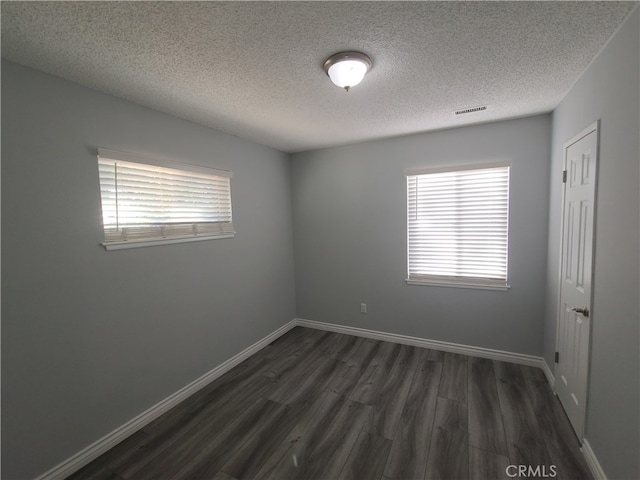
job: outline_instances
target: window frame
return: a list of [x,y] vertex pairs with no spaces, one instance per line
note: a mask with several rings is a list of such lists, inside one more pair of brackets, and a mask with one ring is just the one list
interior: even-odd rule
[[[406,257],[406,283],[412,285],[435,286],[443,286],[447,287],[505,291],[510,289],[509,278],[509,252],[510,206],[511,174],[512,164],[508,161],[499,161],[497,162],[470,164],[410,169],[405,171],[406,205],[406,244],[407,248]],[[487,277],[476,277],[437,275],[424,274],[416,275],[410,275],[411,256],[410,210],[409,187],[409,177],[441,173],[450,173],[489,169],[493,168],[508,168],[507,174],[506,223],[505,272],[505,279],[494,279]]]
[[[97,148],[97,155],[98,177],[100,188],[101,218],[104,240],[101,244],[107,251],[153,246],[231,238],[235,237],[235,230],[232,219],[231,179],[234,175],[230,171],[209,167],[167,160],[160,158],[152,158],[104,148]],[[229,205],[228,212],[230,222],[220,222],[220,232],[207,231],[199,233],[196,225],[214,224],[219,222],[193,222],[193,233],[176,233],[167,235],[163,225],[168,227],[177,224],[168,222],[160,223],[153,227],[149,227],[146,234],[142,227],[144,238],[140,238],[117,240],[110,240],[107,233],[108,227],[104,222],[104,212],[103,179],[100,173],[100,165],[101,159],[110,161],[164,168],[175,170],[185,173],[202,174],[228,179],[228,201]],[[161,235],[153,236],[152,230],[160,229]],[[177,223],[183,228],[191,222],[186,221]]]

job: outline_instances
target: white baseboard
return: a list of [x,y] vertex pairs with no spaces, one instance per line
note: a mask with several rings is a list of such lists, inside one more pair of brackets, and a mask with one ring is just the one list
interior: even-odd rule
[[552,389],[554,389],[555,383],[555,378],[553,373],[546,361],[546,360],[543,356],[542,361],[542,367],[541,367]]
[[213,369],[189,384],[103,437],[68,459],[39,476],[36,480],[61,480],[74,473],[169,410],[263,348],[296,326],[296,321],[292,320],[278,329]]
[[584,439],[581,450],[588,465],[593,475],[596,480],[607,480],[607,477],[604,471],[596,457],[587,439]]
[[543,358],[535,356],[497,350],[479,347],[427,339],[360,328],[320,322],[298,318],[294,319],[295,325],[357,336],[379,340],[448,352],[457,353],[495,360],[543,368]]

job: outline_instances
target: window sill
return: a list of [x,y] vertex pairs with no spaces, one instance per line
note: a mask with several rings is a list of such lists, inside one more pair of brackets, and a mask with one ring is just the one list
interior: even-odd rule
[[223,239],[235,237],[235,234],[226,234],[228,235],[208,236],[187,237],[153,240],[131,241],[114,242],[104,243],[101,244],[107,251],[156,246],[181,243],[185,243],[201,241]]
[[510,285],[495,285],[457,282],[433,281],[427,280],[405,279],[406,283],[411,285],[432,286],[437,286],[458,288],[471,289],[491,290],[500,291],[506,291],[510,289]]

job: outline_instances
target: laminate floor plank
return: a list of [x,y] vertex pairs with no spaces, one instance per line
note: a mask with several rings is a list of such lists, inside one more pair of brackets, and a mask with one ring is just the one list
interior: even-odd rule
[[352,393],[350,398],[361,403],[370,405],[378,400],[377,395],[387,380],[390,372],[394,364],[403,350],[404,345],[382,342],[380,349],[378,350]]
[[213,480],[240,480],[233,477],[222,471],[215,473],[215,475],[210,479]]
[[249,439],[254,436],[256,431],[260,430],[271,422],[274,417],[281,417],[286,414],[288,406],[261,398],[235,420],[220,431],[211,431],[216,434],[209,436],[205,439],[198,442],[197,448],[191,450],[191,454],[171,478],[182,479],[198,480],[210,478],[218,472]]
[[321,337],[313,344],[313,349],[309,353],[309,355],[316,355],[324,357],[329,357],[332,355],[336,354],[336,344],[340,342],[341,339],[345,339],[346,335],[333,332],[324,331]]
[[[316,408],[312,408],[311,414],[302,419],[280,445],[275,454],[267,461],[256,475],[255,479],[264,479],[284,480],[299,478],[314,478],[322,473],[331,463],[332,457],[338,453],[337,448],[351,448],[355,442],[365,420],[370,413],[371,407],[348,400],[343,396],[327,393],[320,398]],[[347,445],[350,440],[352,445]]]
[[[510,463],[508,457],[474,447],[469,447],[469,464],[470,480],[508,480],[511,478],[507,473]],[[514,473],[511,468],[509,474]]]
[[436,407],[433,431],[429,449],[426,473],[426,478],[434,480],[447,480],[451,479],[464,480],[469,479],[469,466],[467,408],[466,404],[443,397],[438,397]]
[[318,392],[322,392],[335,376],[342,371],[344,364],[328,357],[317,357],[297,368],[290,376],[280,378],[276,387],[268,394],[268,398],[276,402],[292,404],[300,401],[304,401],[311,396],[317,395]]
[[338,334],[326,331],[324,336],[318,337],[314,343],[314,349],[302,355],[299,361],[286,369],[276,376],[276,386],[269,395],[269,399],[281,403],[293,403],[300,396],[304,396],[312,382],[310,378],[320,377],[324,380],[329,381],[335,370],[343,367],[338,362],[324,354],[329,349],[332,342],[336,339]]
[[332,418],[323,436],[318,438],[309,455],[303,462],[296,478],[315,480],[337,479],[342,471],[367,419],[372,415],[370,406],[351,401],[344,404],[336,417]]
[[[149,444],[150,436],[146,432],[139,430],[109,450],[85,467],[68,478],[70,480],[76,480],[87,479],[98,480],[107,474],[107,472],[118,472],[123,464],[125,464],[138,456]],[[98,473],[102,469],[105,471]]]
[[353,480],[378,479],[382,476],[389,453],[391,449],[392,441],[388,439],[362,431],[351,451],[348,458],[343,467],[338,480]]
[[312,330],[296,326],[278,338],[271,342],[268,346],[268,350],[265,349],[265,356],[269,358],[273,358],[273,355],[287,355],[306,344],[312,344],[316,338],[320,337],[322,333],[320,330]]
[[574,434],[570,423],[558,398],[554,395],[541,370],[526,366],[520,366],[526,385],[528,395],[533,407],[534,412],[544,436],[546,446],[552,464],[556,466],[557,474],[560,478],[570,480],[589,480],[593,478],[584,458],[580,451],[580,445]]
[[[270,366],[263,371],[263,375],[277,377],[279,372],[290,362],[290,359],[297,359],[298,362],[306,357],[309,353],[314,351],[314,348],[317,343],[322,341],[324,337],[319,334],[317,330],[311,330],[316,334],[310,338],[306,338],[302,335],[297,335],[299,326],[284,335],[291,335],[291,339],[283,343],[273,343],[265,348],[266,352],[262,360]],[[274,374],[271,370],[277,370]]]
[[439,390],[439,396],[463,403],[467,403],[468,379],[468,357],[460,354],[445,352],[443,359],[443,368]]
[[268,368],[264,369],[262,375],[271,379],[279,380],[298,367],[304,357],[304,352],[298,351],[285,356],[272,359],[269,361]]
[[510,462],[515,465],[551,465],[549,455],[545,446],[545,437],[539,425],[538,420],[531,404],[522,373],[518,365],[493,360],[501,408]]
[[[138,480],[156,480],[162,478],[187,478],[188,473],[201,464],[203,455],[206,456],[212,450],[217,448],[214,459],[220,461],[220,456],[229,455],[227,439],[234,433],[245,427],[249,419],[253,420],[265,407],[275,409],[274,403],[260,398],[256,400],[242,402],[241,408],[237,408],[233,413],[226,413],[226,421],[214,420],[199,424],[198,428],[190,430],[180,437],[180,441],[174,442],[149,461],[134,471],[128,472],[127,477]],[[219,469],[218,467],[211,475],[215,474]]]
[[294,369],[307,354],[313,349],[315,344],[323,338],[322,332],[318,330],[304,329],[300,327],[296,327],[284,335],[270,344],[265,350],[264,360],[268,364],[268,368],[263,370],[263,375],[272,378],[280,378],[288,372]]
[[429,360],[435,361],[438,362],[444,362],[445,354],[447,352],[431,349],[429,349]]
[[272,363],[285,359],[290,356],[295,356],[301,359],[301,361],[314,359],[323,356],[324,352],[335,337],[335,333],[320,330],[296,327],[284,335],[290,337],[281,345],[279,339],[271,343],[265,359]]
[[376,356],[383,342],[373,340],[360,337],[350,344],[348,349],[343,352],[342,362],[344,362],[343,367],[332,380],[328,386],[328,390],[336,394],[351,394],[360,381],[362,375]]
[[592,479],[567,417],[540,369],[306,328],[296,327],[135,433],[68,478],[72,480],[263,480],[314,480],[504,479],[508,465],[556,467],[559,479]]
[[98,464],[91,463],[74,474],[67,478],[67,480],[124,480],[107,466]]
[[327,385],[326,390],[337,395],[344,395],[349,396],[353,392],[361,377],[361,374],[357,366],[350,364],[343,364],[341,369],[337,373],[330,381]]
[[442,363],[431,361],[427,350],[422,350],[419,354],[419,365],[414,375],[402,414],[400,423],[394,437],[388,460],[385,467],[384,474],[386,478],[395,480],[408,479],[424,479],[429,448],[431,439],[436,407],[438,389],[442,368]]
[[469,445],[504,456],[508,456],[508,451],[497,388],[494,369],[492,360],[488,359],[469,357]]
[[222,471],[239,480],[254,478],[260,469],[275,452],[280,444],[293,428],[310,409],[311,405],[298,405],[293,407],[285,405],[283,409],[272,416],[261,425],[254,426],[248,440],[240,447],[222,467]]
[[[307,377],[296,391],[285,400],[287,404],[293,405],[297,403],[308,403],[314,398],[330,390],[332,386],[337,378],[346,378],[343,376],[345,368],[344,362],[328,357],[318,370]],[[347,388],[346,383],[343,387]]]
[[337,410],[345,400],[344,396],[325,393],[313,401],[308,410],[295,424],[293,428],[285,438],[279,444],[262,464],[257,473],[255,474],[254,479],[261,480],[272,478],[273,472],[278,468],[282,468],[282,463],[291,462],[296,469],[299,463],[295,453],[303,449],[302,445],[308,437],[309,432],[315,430],[316,426],[326,422],[330,415],[334,415]]
[[379,341],[362,337],[357,337],[356,340],[349,351],[346,351],[343,360],[349,368],[354,368],[362,375],[376,356],[383,343]]
[[273,386],[273,381],[263,377],[258,377],[253,384],[237,392],[236,396],[224,402],[207,404],[206,408],[185,416],[182,424],[172,423],[173,428],[162,430],[158,433],[152,433],[146,445],[138,451],[139,452],[116,471],[125,478],[140,479],[143,475],[142,471],[148,471],[155,472],[155,465],[160,462],[167,462],[167,457],[171,458],[177,454],[188,455],[188,449],[197,448],[200,440],[221,430],[231,421],[240,415],[259,399],[263,397]]
[[333,341],[330,346],[329,345],[323,353],[330,358],[337,360],[344,361],[344,359],[357,343],[357,338],[353,336],[344,334],[335,334]]
[[392,440],[395,434],[406,400],[413,378],[418,366],[419,356],[419,348],[400,344],[399,353],[375,396],[371,400],[372,412],[365,426],[365,431]]

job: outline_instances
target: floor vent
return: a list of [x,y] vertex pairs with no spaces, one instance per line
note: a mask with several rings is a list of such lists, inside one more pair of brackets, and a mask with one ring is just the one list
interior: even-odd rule
[[488,106],[478,106],[476,107],[468,108],[460,110],[455,111],[455,115],[459,115],[464,114],[476,112],[486,110]]

